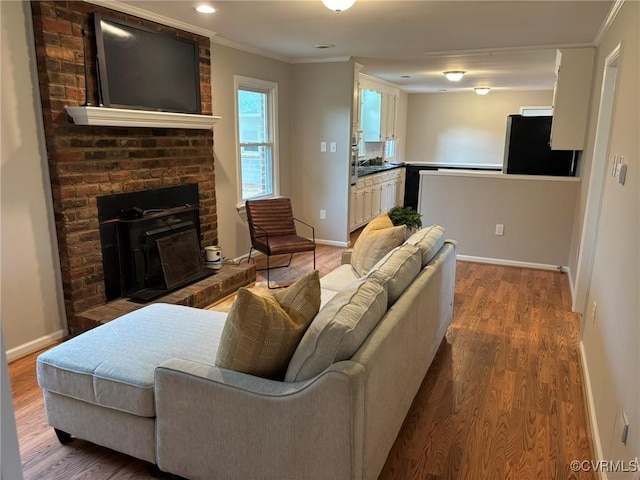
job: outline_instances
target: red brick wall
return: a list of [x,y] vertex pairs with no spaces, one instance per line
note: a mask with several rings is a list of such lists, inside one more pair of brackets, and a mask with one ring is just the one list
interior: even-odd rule
[[91,307],[105,303],[102,260],[96,201],[97,196],[191,183],[199,183],[202,239],[203,245],[217,244],[217,226],[213,153],[213,134],[211,130],[149,128],[93,127],[74,125],[63,108],[68,105],[82,105],[85,100],[85,65],[82,30],[86,30],[89,102],[97,105],[97,81],[95,69],[95,43],[92,12],[97,12],[172,34],[195,39],[200,44],[200,73],[202,114],[211,114],[210,39],[79,1],[34,1],[32,11],[38,73],[61,267],[65,305],[70,333],[79,333],[75,320],[76,314]]

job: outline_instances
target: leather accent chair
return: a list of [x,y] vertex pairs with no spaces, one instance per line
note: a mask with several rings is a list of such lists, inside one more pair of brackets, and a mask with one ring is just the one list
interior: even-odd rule
[[[313,251],[313,267],[315,271],[315,254],[315,231],[314,227],[294,217],[290,198],[274,198],[276,199],[252,200],[247,200],[245,204],[252,246],[249,253],[249,262],[253,249],[265,254],[267,261],[267,286],[272,289],[269,276],[270,266],[270,257],[275,255],[290,254],[289,261],[286,265],[272,268],[289,267],[294,253]],[[312,239],[298,235],[296,228],[296,221],[311,229]]]

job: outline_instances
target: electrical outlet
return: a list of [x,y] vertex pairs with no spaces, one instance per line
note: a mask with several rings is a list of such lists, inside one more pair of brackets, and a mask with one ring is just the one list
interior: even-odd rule
[[496,224],[495,231],[495,235],[499,236],[503,236],[504,234],[504,225],[502,224]]
[[597,305],[596,301],[593,301],[591,313],[591,322],[594,323],[595,323],[595,321]]
[[326,210],[320,210],[320,219],[322,220],[326,219]]
[[327,151],[327,143],[323,141],[322,143],[321,141],[320,150],[323,154],[324,153]]
[[330,152],[335,153],[337,150],[337,146],[336,142],[330,142]]

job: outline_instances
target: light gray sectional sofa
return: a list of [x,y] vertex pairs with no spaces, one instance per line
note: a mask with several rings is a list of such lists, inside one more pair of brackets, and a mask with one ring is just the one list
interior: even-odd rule
[[47,420],[63,440],[81,438],[156,464],[161,470],[192,479],[377,479],[414,397],[452,319],[455,272],[455,243],[444,240],[442,228],[428,226],[381,260],[365,277],[359,277],[349,264],[349,252],[344,255],[345,264],[321,279],[323,307],[313,320],[293,356],[283,381],[270,380],[215,367],[216,351],[227,313],[156,303],[80,335],[40,355],[37,365],[38,379],[44,391]]

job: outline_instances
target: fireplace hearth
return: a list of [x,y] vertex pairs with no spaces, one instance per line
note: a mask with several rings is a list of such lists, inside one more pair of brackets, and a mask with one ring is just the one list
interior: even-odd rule
[[130,297],[133,301],[147,302],[213,274],[215,270],[204,268],[200,238],[200,218],[198,204],[198,184],[187,185],[98,197],[97,202],[105,277],[105,289],[107,300],[113,300],[122,297]]

